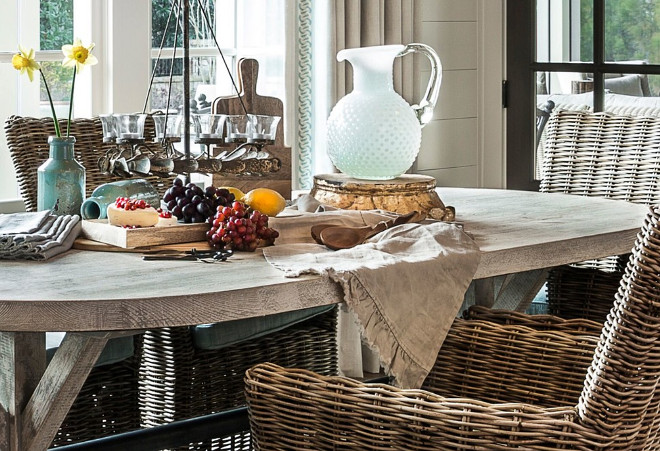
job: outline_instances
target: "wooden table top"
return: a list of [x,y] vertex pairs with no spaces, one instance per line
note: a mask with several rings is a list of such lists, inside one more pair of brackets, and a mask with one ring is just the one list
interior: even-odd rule
[[[83,331],[137,329],[216,322],[275,313],[340,302],[343,297],[338,285],[324,277],[308,276],[289,278],[266,262],[261,253],[238,253],[226,262],[209,264],[199,262],[143,261],[140,254],[72,250],[47,262],[0,262],[0,331]],[[439,188],[438,193],[445,204],[456,207],[456,218],[476,240],[482,252],[482,259],[475,278],[482,278],[629,252],[648,207],[618,201],[554,194],[499,190]]]

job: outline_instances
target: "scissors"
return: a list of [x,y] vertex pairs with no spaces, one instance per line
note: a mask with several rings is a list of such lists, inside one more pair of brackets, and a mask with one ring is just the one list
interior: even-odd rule
[[146,261],[170,260],[175,261],[201,261],[207,263],[224,262],[233,254],[233,250],[229,249],[200,251],[194,248],[189,251],[175,252],[167,250],[161,251],[156,251],[145,253],[142,258]]

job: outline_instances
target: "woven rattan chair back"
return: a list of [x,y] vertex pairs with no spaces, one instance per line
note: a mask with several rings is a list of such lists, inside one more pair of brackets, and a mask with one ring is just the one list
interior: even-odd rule
[[[246,373],[246,394],[255,449],[260,451],[289,449],[342,450],[376,449],[381,450],[463,450],[470,449],[497,450],[513,448],[529,450],[574,449],[594,451],[659,449],[658,432],[659,400],[654,396],[660,377],[660,208],[653,207],[637,239],[613,307],[599,336],[583,335],[595,338],[591,359],[582,382],[582,390],[575,404],[562,404],[559,400],[551,407],[520,403],[499,403],[480,399],[485,389],[470,390],[472,384],[479,384],[479,378],[465,381],[465,393],[462,397],[446,396],[441,391],[407,390],[380,384],[368,384],[345,378],[320,376],[302,369],[285,369],[268,363],[253,367]],[[569,359],[581,346],[575,347],[570,338],[581,341],[575,333],[565,334],[570,326],[552,318],[543,319],[548,329],[540,332],[525,326],[500,325],[480,320],[456,320],[460,327],[472,326],[474,331],[482,330],[487,323],[492,332],[482,338],[486,347],[490,346],[490,336],[537,335],[533,348],[523,346],[506,348],[493,347],[491,354],[501,354],[504,360],[517,359],[527,363],[533,371],[545,349],[554,347],[552,353],[564,351],[564,359]],[[467,357],[475,352],[480,344],[468,341],[442,344],[454,348],[466,361],[446,360],[445,368],[473,365],[477,371],[484,369],[480,361],[467,361]],[[502,373],[510,392],[523,394],[530,389],[523,378],[508,378]],[[527,323],[531,320],[521,317],[512,317],[504,322]],[[559,384],[563,377],[559,373],[552,384]],[[560,324],[560,330],[553,332],[552,324]],[[550,338],[543,343],[539,338],[545,334]],[[593,324],[587,324],[587,330],[594,332]],[[489,314],[474,313],[485,319]]]
[[546,129],[546,140],[544,144],[544,176],[541,182],[541,191],[603,197],[651,205],[660,201],[660,117],[619,116],[603,113],[560,111],[551,116]]
[[[23,200],[27,211],[37,211],[37,169],[49,157],[49,150],[48,137],[55,134],[53,122],[51,118],[39,118],[12,116],[6,120],[5,127],[7,142]],[[76,137],[75,150],[75,158],[86,168],[86,196],[89,196],[94,189],[101,184],[118,180],[118,177],[102,173],[98,167],[98,159],[115,144],[109,143],[103,143],[103,135],[101,121],[97,117],[90,119],[73,119],[71,126],[70,135]],[[144,178],[150,182],[161,194],[169,187],[174,176],[166,177],[149,176]],[[146,128],[146,136],[153,136],[153,127],[150,123]],[[66,130],[66,121],[60,121],[61,130]]]
[[613,449],[659,449],[658,430],[660,397],[655,394],[660,378],[660,207],[654,205],[650,211],[638,236],[623,277],[611,311],[607,318],[592,364],[587,373],[585,385],[577,407],[582,424],[606,436],[616,434],[617,440]]
[[[541,192],[562,193],[609,198],[650,205],[660,202],[660,117],[625,116],[581,111],[560,111],[553,114],[546,128],[546,138],[544,142],[544,162]],[[567,318],[583,317],[603,322],[611,307],[623,270],[621,260],[616,256],[553,269],[550,273],[547,286],[549,312]]]

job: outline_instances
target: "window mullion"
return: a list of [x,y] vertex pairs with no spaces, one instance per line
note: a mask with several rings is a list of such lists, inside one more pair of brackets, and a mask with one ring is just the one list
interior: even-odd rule
[[593,0],[593,44],[594,66],[593,74],[594,80],[594,111],[603,111],[604,107],[604,75],[601,66],[604,62],[604,52],[605,40],[604,36],[605,20],[605,9],[604,0]]

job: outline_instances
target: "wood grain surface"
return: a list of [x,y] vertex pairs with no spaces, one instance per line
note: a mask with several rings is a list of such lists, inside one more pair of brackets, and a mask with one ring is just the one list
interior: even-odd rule
[[[266,262],[261,252],[237,253],[226,262],[210,264],[185,261],[143,261],[138,253],[100,252],[73,250],[46,262],[0,261],[0,331],[43,331],[62,330],[77,331],[136,329],[206,323],[263,315],[339,302],[343,299],[341,292],[328,278],[316,276],[289,278]],[[473,236],[481,250],[481,262],[477,270],[476,279],[542,268],[630,251],[647,210],[644,206],[618,201],[557,194],[497,190],[442,188],[437,191],[445,202],[456,207],[458,221],[464,223],[464,230]]]
[[[46,262],[0,261],[0,448],[13,451],[46,449],[107,340],[113,334],[155,327],[199,324],[259,316],[341,302],[344,295],[339,286],[327,277],[307,276],[288,278],[265,261],[261,252],[237,253],[226,262],[209,264],[195,261],[143,261],[139,253],[72,250]],[[456,207],[457,218],[481,248],[481,259],[476,279],[531,270],[630,251],[648,208],[622,201],[557,194],[495,190],[442,188],[437,191],[445,202]],[[44,331],[68,331],[50,366],[46,368]]]
[[215,99],[212,106],[213,113],[218,114],[242,115],[246,113],[275,116],[279,116],[281,119],[277,127],[276,137],[274,145],[263,147],[267,152],[281,161],[282,165],[281,170],[262,176],[255,176],[245,175],[237,176],[214,174],[212,180],[213,186],[234,186],[245,192],[258,187],[266,187],[276,190],[288,200],[291,196],[292,174],[292,162],[291,148],[284,145],[284,110],[282,100],[274,97],[261,96],[256,92],[259,67],[259,62],[254,59],[241,59],[238,64],[238,81],[240,94]]
[[209,227],[207,223],[189,224],[181,223],[166,227],[147,227],[131,229],[110,225],[107,220],[83,220],[81,236],[86,239],[122,248],[135,248],[168,244],[186,243],[204,240]]

